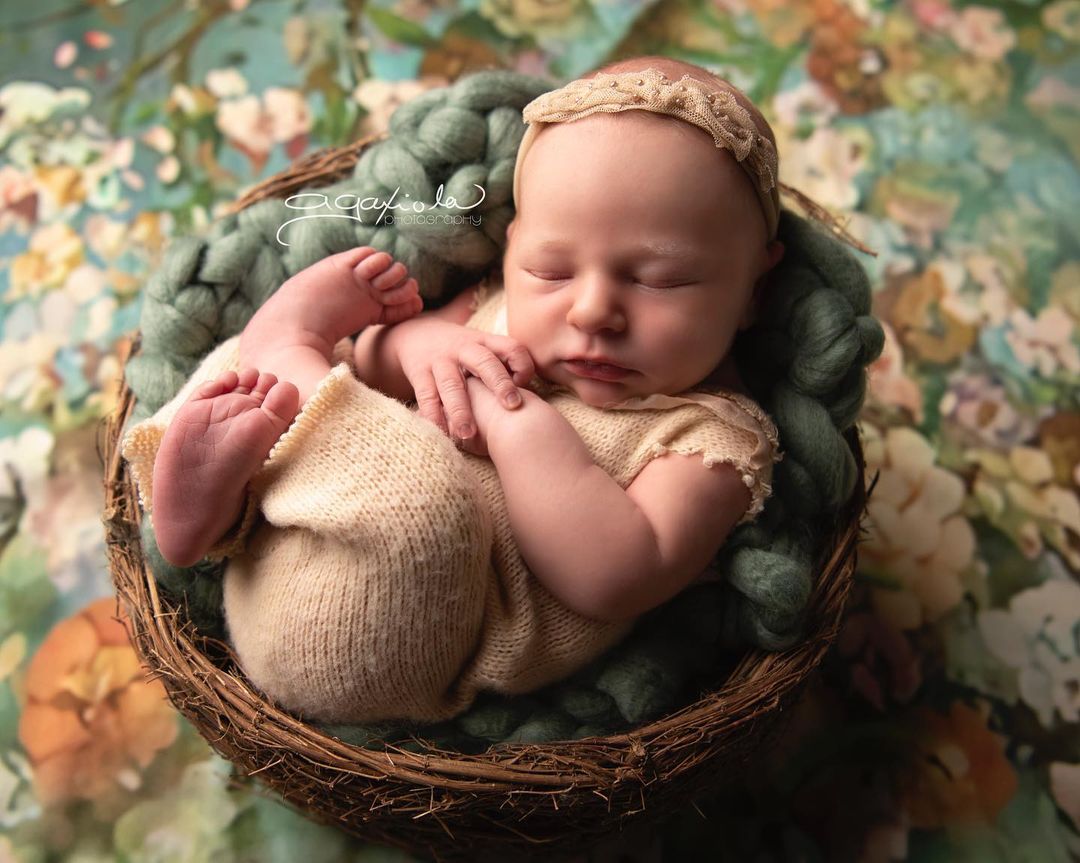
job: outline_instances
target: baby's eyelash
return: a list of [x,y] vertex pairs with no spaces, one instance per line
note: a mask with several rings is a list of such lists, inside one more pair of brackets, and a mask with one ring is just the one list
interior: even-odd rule
[[650,285],[639,280],[637,283],[658,290],[664,290],[687,286],[694,284],[692,281],[683,281],[657,285]]
[[[695,283],[692,281],[682,281],[659,285],[652,285],[646,282],[639,280],[635,280],[635,283],[656,290],[661,290],[687,286]],[[531,271],[530,269],[525,271],[534,277],[543,281],[564,281],[570,278],[566,275]]]

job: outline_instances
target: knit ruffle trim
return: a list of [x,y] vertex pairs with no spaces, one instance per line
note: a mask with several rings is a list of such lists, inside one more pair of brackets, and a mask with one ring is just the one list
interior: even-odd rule
[[310,433],[324,426],[346,396],[348,387],[356,382],[350,367],[346,362],[341,362],[332,368],[320,382],[292,423],[271,449],[265,462],[253,479],[256,488],[262,487],[268,481],[276,466],[295,453]]
[[715,455],[694,447],[684,448],[653,444],[650,451],[655,457],[670,451],[685,455],[702,454],[705,467],[724,463],[733,465],[751,494],[751,505],[737,524],[753,521],[762,512],[771,492],[772,465],[782,460],[777,428],[769,416],[753,400],[739,394],[727,392],[716,393],[688,392],[675,396],[659,394],[630,399],[609,408],[620,410],[651,410],[676,408],[688,404],[700,405],[708,409],[728,425],[750,433],[758,441],[755,449],[748,459],[740,459],[732,455]]

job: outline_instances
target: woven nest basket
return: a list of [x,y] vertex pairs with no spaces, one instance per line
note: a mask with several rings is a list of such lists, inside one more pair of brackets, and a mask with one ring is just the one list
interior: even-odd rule
[[[776,654],[754,649],[742,656],[722,683],[685,708],[624,734],[538,744],[499,744],[478,755],[442,750],[423,741],[420,753],[393,746],[365,748],[341,741],[275,707],[246,679],[229,644],[198,633],[185,611],[161,594],[144,558],[140,534],[141,513],[133,480],[119,452],[122,430],[135,402],[131,391],[122,379],[118,404],[103,426],[106,543],[112,581],[126,608],[132,642],[151,676],[162,680],[171,701],[218,753],[235,763],[239,775],[259,780],[312,820],[333,825],[361,839],[397,847],[434,860],[562,859],[624,829],[661,819],[687,806],[696,795],[718,789],[741,775],[752,755],[783,729],[782,719],[836,638],[854,572],[861,517],[865,508],[864,461],[855,429],[846,435],[859,471],[854,493],[822,544],[808,611],[807,638],[798,646]],[[233,205],[236,211],[268,196],[286,197],[302,188],[330,184],[349,174],[365,147],[384,137],[373,134],[349,146],[318,151],[250,190]]]

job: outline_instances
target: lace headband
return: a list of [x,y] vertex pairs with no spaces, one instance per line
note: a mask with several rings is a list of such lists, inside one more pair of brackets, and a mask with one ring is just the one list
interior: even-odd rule
[[812,218],[822,222],[845,241],[868,254],[875,254],[853,238],[825,209],[800,192],[778,181],[778,157],[772,142],[759,131],[749,111],[737,101],[734,89],[717,80],[720,91],[687,75],[673,82],[663,72],[650,68],[640,72],[601,73],[590,79],[579,79],[536,98],[523,109],[523,118],[528,125],[518,150],[513,179],[514,203],[520,201],[521,168],[526,154],[544,125],[576,120],[598,113],[616,113],[629,110],[643,110],[675,117],[698,127],[710,134],[717,148],[728,149],[750,179],[762,209],[769,239],[776,237],[780,209],[779,190],[795,197]]

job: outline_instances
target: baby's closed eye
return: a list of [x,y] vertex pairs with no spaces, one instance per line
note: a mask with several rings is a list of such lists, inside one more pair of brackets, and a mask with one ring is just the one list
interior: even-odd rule
[[540,272],[529,270],[524,271],[534,277],[544,281],[563,281],[569,279],[569,275],[551,272]]
[[[684,275],[635,275],[631,274],[624,277],[629,282],[653,289],[664,289],[682,287],[698,284],[698,280],[690,276]],[[531,276],[545,282],[557,282],[568,281],[574,277],[569,273],[548,271],[524,270]]]

